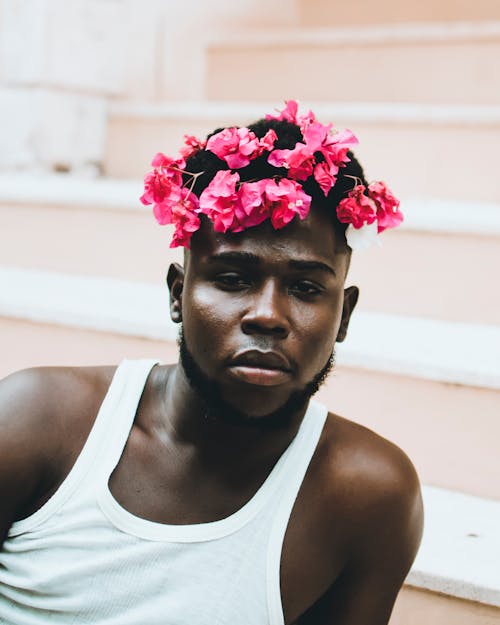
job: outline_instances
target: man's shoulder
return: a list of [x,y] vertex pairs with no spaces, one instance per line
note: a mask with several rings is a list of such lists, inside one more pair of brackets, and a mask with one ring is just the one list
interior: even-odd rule
[[[0,491],[6,503],[5,515],[0,515],[0,535],[12,519],[30,514],[60,482],[69,471],[80,451],[91,429],[116,367],[37,367],[16,372],[0,381],[0,427],[2,434],[0,441]],[[13,490],[13,484],[17,484],[19,488]]]
[[404,451],[392,442],[366,427],[335,414],[330,413],[326,422],[324,441],[327,462],[325,468],[334,480],[349,483],[355,480],[360,490],[357,494],[374,495],[386,494],[403,489],[405,492],[410,484],[419,484],[414,466]]
[[[340,511],[346,515],[346,522],[356,538],[360,536],[375,535],[384,528],[398,524],[413,526],[417,531],[422,521],[422,512],[420,486],[416,470],[408,457],[398,446],[364,426],[334,414],[329,414],[319,448],[319,472],[325,506],[332,516],[338,516]],[[368,525],[373,530],[368,532]]]
[[111,381],[116,367],[112,366],[97,366],[95,367],[37,367],[18,371],[0,381],[0,423],[11,438],[22,439],[24,435],[35,445],[57,446],[61,437],[71,440],[79,437],[80,433],[85,434],[93,422]]
[[95,366],[93,367],[37,367],[21,370],[9,375],[0,382],[0,415],[17,414],[25,418],[54,418],[62,413],[69,414],[76,414],[84,407],[102,398],[110,384],[116,367],[112,366]]

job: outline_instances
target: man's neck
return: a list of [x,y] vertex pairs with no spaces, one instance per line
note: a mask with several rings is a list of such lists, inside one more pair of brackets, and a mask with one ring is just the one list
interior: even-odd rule
[[178,364],[170,372],[164,383],[160,400],[162,418],[169,437],[174,444],[191,445],[202,453],[225,462],[244,460],[249,457],[266,459],[279,457],[294,438],[305,414],[307,406],[294,414],[287,425],[277,429],[267,429],[254,426],[232,424],[207,416],[207,409],[203,400],[187,379],[182,365]]

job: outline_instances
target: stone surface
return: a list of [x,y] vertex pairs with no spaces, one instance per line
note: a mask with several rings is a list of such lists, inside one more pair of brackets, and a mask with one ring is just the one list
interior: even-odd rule
[[99,173],[102,165],[106,120],[107,104],[105,98],[81,95],[48,89],[6,87],[0,89],[0,118],[2,122],[2,149],[0,153],[0,169],[39,169],[57,171],[82,171],[94,174]]
[[162,36],[159,41],[160,51],[158,74],[159,82],[159,97],[163,100],[176,101],[190,99],[198,99],[203,97],[206,74],[205,48],[207,39],[219,33],[230,32],[236,29],[248,32],[256,28],[274,28],[287,29],[297,24],[297,6],[295,0],[275,0],[271,3],[267,0],[239,0],[235,3],[224,0],[212,0],[208,3],[197,0],[185,0],[181,2],[174,0],[168,0],[163,3],[163,11],[157,18],[161,20]]
[[[484,163],[495,162],[500,142],[500,107],[444,106],[419,106],[415,104],[375,104],[371,103],[321,104],[310,100],[302,101],[304,109],[312,108],[323,122],[333,121],[337,128],[347,127],[353,130],[360,140],[355,152],[359,157],[370,180],[387,180],[401,198],[418,197],[450,198],[473,202],[500,202],[500,186],[488,167],[474,167],[474,176],[470,175],[470,163],[464,157],[464,145],[472,146]],[[239,102],[184,103],[143,106],[115,102],[111,105],[106,143],[105,174],[114,177],[141,177],[147,168],[153,155],[159,151],[174,155],[182,143],[183,132],[203,137],[214,128],[231,124],[244,125],[283,104],[280,96],[273,101],[250,104]]]
[[497,0],[476,0],[472,3],[468,0],[443,0],[438,3],[432,0],[420,0],[420,2],[402,2],[398,0],[383,0],[376,2],[369,0],[353,0],[346,2],[327,0],[299,0],[300,23],[305,26],[337,26],[347,24],[361,24],[415,22],[443,22],[467,20],[475,21],[493,19],[500,19],[500,5]]
[[500,573],[498,563],[500,555],[500,502],[436,488],[423,487],[423,496],[426,519],[422,544],[407,581],[416,586],[479,602],[500,608]]
[[129,45],[127,29],[130,13],[123,10],[125,6],[125,0],[13,0],[4,0],[2,12],[2,43],[0,48],[2,59],[2,80],[9,84],[40,86],[50,85],[78,91],[112,94],[120,93],[122,89],[127,49]]
[[460,599],[442,594],[425,591],[407,586],[405,586],[399,595],[389,625],[497,625],[500,621],[500,608]]
[[243,33],[232,32],[212,42],[207,51],[206,97],[211,100],[254,101],[296,98],[327,102],[406,102],[410,103],[500,105],[500,79],[496,60],[500,53],[500,22],[474,24],[401,26],[340,29],[297,29],[289,33],[280,30],[255,32],[248,36]]

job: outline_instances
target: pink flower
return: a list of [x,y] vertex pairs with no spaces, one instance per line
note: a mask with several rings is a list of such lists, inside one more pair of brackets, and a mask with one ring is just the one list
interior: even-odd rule
[[267,120],[275,119],[278,120],[284,120],[296,124],[297,122],[298,102],[294,100],[285,101],[285,107],[283,110],[279,111],[277,115],[267,114],[266,117]]
[[287,178],[283,178],[278,181],[271,179],[266,179],[261,181],[261,187],[264,197],[264,202],[270,212],[272,225],[276,229],[282,228],[292,221],[295,216],[299,215],[300,219],[305,219],[310,209],[311,197],[304,192],[300,184]]
[[403,220],[403,215],[399,209],[400,202],[393,194],[383,182],[373,182],[368,187],[368,194],[375,204],[377,213],[378,231],[379,233],[388,228],[397,227]]
[[307,113],[297,116],[297,123],[303,133],[304,133],[308,126],[312,123],[317,121],[314,113],[310,109]]
[[173,159],[161,153],[157,153],[153,159],[152,166],[155,168],[144,177],[144,192],[139,200],[145,205],[160,203],[168,199],[172,194],[176,194],[182,185],[182,171],[185,166],[184,159]]
[[305,114],[298,115],[298,102],[294,100],[289,100],[285,102],[285,108],[278,112],[278,114],[267,114],[265,119],[269,120],[273,119],[278,120],[283,120],[296,125],[300,127],[302,131],[311,123],[316,121],[314,113],[310,110]]
[[328,137],[328,134],[331,128],[331,124],[326,126],[316,121],[311,121],[303,130],[304,141],[312,155],[317,151],[321,150],[322,146],[326,141]]
[[174,206],[181,200],[182,192],[181,187],[176,187],[169,196],[161,202],[153,204],[153,213],[157,222],[161,225],[172,224],[172,211]]
[[168,199],[172,195],[178,193],[180,186],[176,179],[170,177],[160,170],[156,169],[145,176],[144,181],[144,192],[141,196],[140,199],[143,204],[158,204]]
[[260,154],[264,151],[271,151],[274,146],[274,144],[277,139],[277,134],[273,129],[269,129],[265,135],[261,138],[259,143],[260,149]]
[[141,202],[145,205],[162,202],[165,198],[169,196],[174,186],[177,187],[168,176],[163,175],[160,170],[152,170],[154,171],[147,173],[144,179],[144,192],[140,199]]
[[[331,124],[324,125],[316,121],[313,115],[308,119],[307,125],[303,127],[304,142],[298,142],[293,149],[273,150],[267,159],[272,166],[288,168],[288,177],[297,180],[305,180],[313,174],[326,197],[336,181],[339,167],[344,165],[348,160],[347,153],[351,146],[357,143],[356,137],[349,131],[344,131],[336,133],[331,133]],[[316,155],[319,151],[323,155],[324,161],[317,163]]]
[[184,159],[186,159],[201,149],[204,149],[206,145],[206,141],[202,141],[193,135],[184,134],[184,145],[180,149],[180,153]]
[[182,170],[180,173],[179,170],[185,169],[185,162],[183,158],[174,159],[159,152],[153,158],[151,164],[153,168],[161,168],[165,170],[169,170],[173,176],[175,174],[182,176]]
[[288,176],[295,180],[306,180],[313,172],[313,168],[315,161],[314,155],[304,143],[298,142],[293,149],[287,149],[275,150],[271,152],[268,158],[268,162],[275,167],[285,167],[288,171]]
[[343,130],[332,134],[328,134],[320,149],[325,159],[329,164],[333,164],[337,166],[341,166],[349,161],[347,153],[351,148],[359,143],[358,138],[349,130],[345,129]]
[[238,232],[250,227],[257,226],[271,216],[268,207],[264,205],[262,194],[262,181],[257,182],[248,182],[241,184],[238,194],[238,201],[235,207],[235,211],[238,225],[232,228],[233,232]]
[[244,167],[248,165],[252,159],[259,155],[260,147],[259,140],[254,133],[247,128],[236,128],[227,128],[209,138],[207,142],[206,148],[211,151],[226,162],[232,170]]
[[357,185],[349,192],[348,197],[341,200],[338,205],[336,211],[338,219],[342,223],[352,224],[354,228],[358,229],[362,227],[366,224],[371,224],[377,219],[376,206],[373,200],[372,200],[364,194],[365,189],[364,185]]
[[339,167],[344,166],[349,160],[347,153],[350,148],[358,142],[357,138],[349,131],[345,130],[335,133],[331,133],[331,125],[326,126],[317,122],[312,122],[305,132],[306,145],[312,153],[320,152],[324,156],[324,161],[316,165],[314,169],[314,176],[319,185],[326,196],[336,183]]
[[327,196],[332,187],[335,185],[337,178],[337,174],[339,170],[339,167],[333,164],[329,165],[325,160],[324,162],[318,163],[314,168],[314,177],[323,192],[325,196]]
[[183,188],[182,201],[174,205],[172,209],[172,223],[176,226],[170,248],[181,246],[188,248],[190,247],[190,240],[194,232],[198,230],[201,222],[196,211],[198,207],[198,198],[187,189]]
[[225,232],[238,226],[238,222],[236,217],[235,208],[238,202],[238,194],[236,190],[236,186],[240,179],[237,173],[232,174],[229,170],[218,171],[218,172],[201,194],[199,199],[200,212],[205,213],[214,224],[214,230],[218,232]]

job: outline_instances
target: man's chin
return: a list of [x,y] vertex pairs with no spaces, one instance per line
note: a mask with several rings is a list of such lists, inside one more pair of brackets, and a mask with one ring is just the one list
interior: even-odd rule
[[181,332],[179,336],[180,361],[190,385],[202,399],[206,407],[205,419],[237,427],[256,428],[262,430],[275,430],[289,427],[295,415],[305,410],[311,396],[315,393],[326,378],[334,363],[333,354],[319,373],[302,389],[286,393],[285,388],[287,384],[255,384],[242,383],[237,391],[223,388],[203,372],[192,355]]
[[275,395],[271,398],[267,392],[263,397],[255,388],[251,401],[245,401],[245,396],[240,396],[232,401],[224,399],[223,393],[218,398],[210,397],[206,403],[207,411],[207,418],[235,426],[258,428],[264,430],[287,428],[292,422],[295,415],[306,408],[309,398],[301,393],[293,393],[281,399]]

